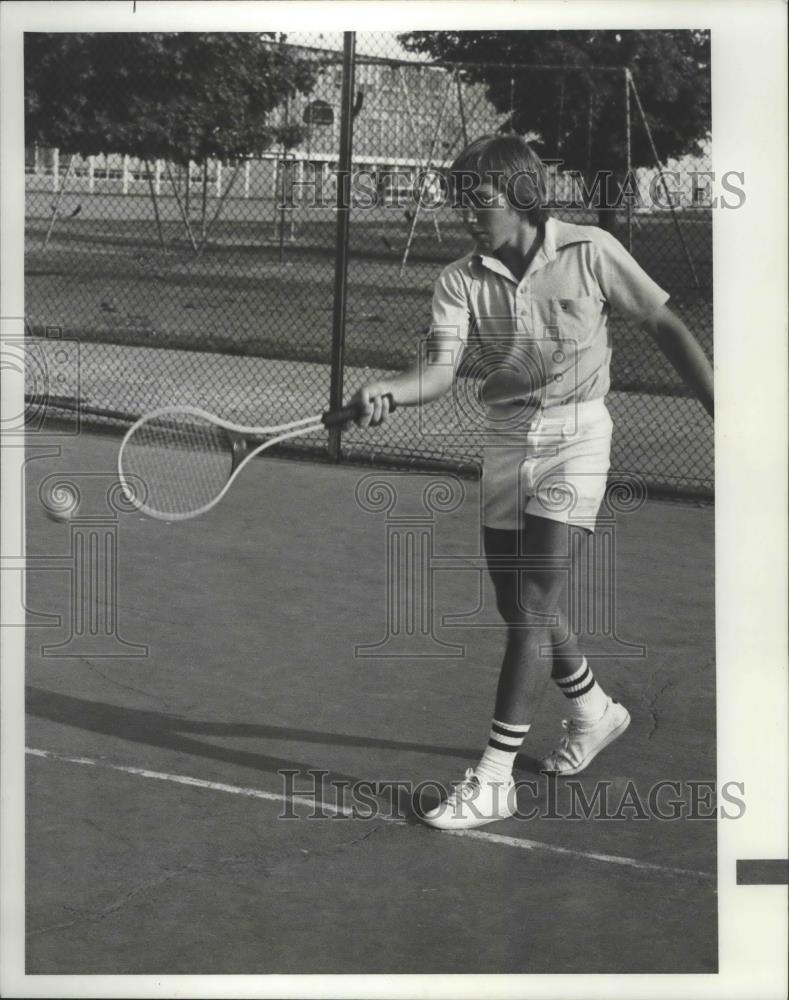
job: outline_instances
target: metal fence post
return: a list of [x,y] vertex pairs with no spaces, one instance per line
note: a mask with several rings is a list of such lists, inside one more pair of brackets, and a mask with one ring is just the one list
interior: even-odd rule
[[[343,402],[343,365],[347,294],[347,280],[351,186],[355,57],[355,32],[344,32],[343,65],[339,162],[337,181],[337,212],[332,351],[331,366],[330,405],[332,409],[341,407]],[[329,446],[329,456],[332,461],[339,462],[341,455],[341,427],[330,429]]]
[[[626,144],[626,185],[630,185],[632,174],[631,118],[630,95],[630,84],[629,69],[625,68],[624,74],[625,118]],[[633,253],[633,208],[632,197],[628,197],[626,207],[627,231],[627,248],[629,252]]]

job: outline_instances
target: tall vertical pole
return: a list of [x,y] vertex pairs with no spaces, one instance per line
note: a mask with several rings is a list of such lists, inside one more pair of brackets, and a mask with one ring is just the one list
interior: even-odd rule
[[[343,401],[343,368],[347,297],[347,272],[348,268],[353,122],[353,107],[355,88],[355,32],[344,32],[343,65],[339,166],[337,178],[337,210],[332,352],[331,364],[330,409],[341,408]],[[341,427],[330,429],[329,454],[331,461],[339,462],[341,455]]]
[[[60,210],[61,203],[71,176],[72,168],[74,164],[76,154],[70,154],[65,176],[57,191],[57,197],[53,207],[51,217],[43,243],[42,249],[46,249],[48,245],[54,226]],[[55,169],[59,180],[59,162],[55,161]]]
[[645,114],[635,82],[632,76],[628,71],[628,78],[633,97],[648,139],[655,166],[665,194],[675,228],[683,250],[694,284],[697,289],[701,287],[691,254],[684,237],[674,204],[666,182],[663,167],[654,140],[650,126]]
[[451,76],[441,104],[429,154],[425,166],[418,193],[417,199],[411,219],[409,232],[401,261],[400,272],[401,278],[404,273],[411,247],[414,239],[415,231],[422,205],[424,185],[435,158],[445,111],[455,78]]
[[461,123],[461,127],[463,146],[467,146],[469,141],[462,85],[459,72],[455,69],[455,79],[457,90],[457,97],[458,109]]
[[[625,67],[624,74],[625,108],[626,154],[626,182],[628,189],[631,181],[632,169],[631,124],[629,69]],[[626,207],[627,229],[627,250],[632,254],[633,246],[633,210],[632,197],[628,197]]]
[[[276,165],[274,186],[275,190],[274,221],[275,234],[278,240],[278,260],[281,265],[284,261],[285,198],[286,194],[286,148],[283,140],[280,144],[280,154],[274,161]],[[289,122],[289,97],[286,93],[284,101],[282,122],[287,130]],[[284,48],[286,37],[285,33],[279,33],[279,40],[280,53],[284,60],[285,53]],[[279,206],[275,203],[278,195],[280,199]]]

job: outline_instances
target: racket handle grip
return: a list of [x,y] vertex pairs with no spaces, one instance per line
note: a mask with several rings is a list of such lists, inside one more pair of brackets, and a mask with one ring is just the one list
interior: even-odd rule
[[[342,425],[356,418],[358,414],[357,406],[349,405],[337,410],[325,412],[321,418],[323,424],[327,427]],[[396,408],[396,404],[391,393],[387,393],[383,398],[387,399],[389,403],[389,413],[393,412]]]

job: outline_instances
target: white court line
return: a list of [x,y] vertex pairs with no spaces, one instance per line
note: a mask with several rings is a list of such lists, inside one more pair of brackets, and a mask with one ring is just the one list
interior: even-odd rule
[[[115,771],[162,781],[285,804],[307,805],[314,809],[319,807],[327,813],[354,818],[354,810],[312,799],[267,792],[260,789],[219,783],[192,777],[115,764],[84,757],[73,757],[44,750],[25,747],[25,753],[32,756]],[[714,882],[716,875],[706,872],[661,865],[632,858],[576,850],[534,840],[489,833],[478,830],[441,831],[450,835],[525,850],[535,850],[647,871]],[[374,821],[405,825],[405,820],[394,817],[376,816]]]
[[303,798],[296,796],[289,797],[253,788],[248,788],[209,781],[188,776],[165,773],[127,766],[112,764],[88,758],[67,756],[39,749],[25,748],[25,754],[70,763],[92,766],[174,783],[282,803],[288,802],[314,807],[320,805],[328,812],[338,815],[353,816],[353,810],[321,803],[316,800]]

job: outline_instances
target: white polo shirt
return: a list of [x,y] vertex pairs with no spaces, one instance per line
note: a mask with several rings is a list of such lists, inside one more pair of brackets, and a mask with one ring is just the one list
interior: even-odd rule
[[598,227],[575,225],[550,218],[546,221],[544,240],[524,277],[519,281],[498,258],[475,251],[444,268],[435,285],[432,304],[432,331],[458,338],[466,344],[467,372],[484,378],[483,397],[491,412],[516,403],[534,410],[605,397],[610,387],[611,344],[607,321],[613,307],[640,325],[669,299],[669,295],[652,280],[616,238]]

